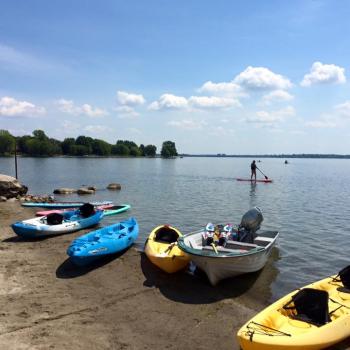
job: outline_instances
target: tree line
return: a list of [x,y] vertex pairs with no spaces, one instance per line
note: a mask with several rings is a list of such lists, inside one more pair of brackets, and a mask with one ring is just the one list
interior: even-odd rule
[[[90,155],[103,156],[109,156],[113,155],[117,156],[146,157],[156,157],[157,146],[151,144],[147,145],[142,144],[138,146],[135,142],[126,140],[117,140],[115,144],[111,144],[103,140],[85,136],[79,136],[76,138],[66,138],[62,141],[48,137],[43,130],[34,130],[32,135],[27,135],[16,137],[6,130],[0,130],[0,155],[10,155],[14,153],[16,146],[16,151],[20,154],[30,156],[54,156],[58,155],[79,156],[86,156]],[[171,141],[164,141],[162,147],[161,152],[161,156],[165,158],[173,157],[178,155],[176,148],[175,143]]]

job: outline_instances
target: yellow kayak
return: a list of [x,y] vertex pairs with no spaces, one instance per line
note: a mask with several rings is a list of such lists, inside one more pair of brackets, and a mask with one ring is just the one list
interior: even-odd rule
[[337,276],[332,276],[306,286],[283,297],[262,311],[250,320],[238,331],[237,336],[241,346],[244,350],[255,349],[253,350],[301,349],[305,350],[310,349],[321,349],[326,348],[350,336],[350,289],[345,288],[343,284]]
[[189,258],[187,254],[180,250],[177,245],[177,239],[182,236],[181,232],[175,228],[168,225],[162,225],[157,227],[150,233],[149,237],[146,242],[145,249],[145,253],[152,263],[159,267],[161,269],[168,273],[173,273],[178,271],[186,267],[189,262]]

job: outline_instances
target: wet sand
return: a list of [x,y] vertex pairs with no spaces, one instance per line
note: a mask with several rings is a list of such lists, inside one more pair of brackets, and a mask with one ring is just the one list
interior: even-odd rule
[[[83,233],[81,232],[33,241],[25,241],[17,238],[9,226],[14,221],[34,216],[35,210],[21,207],[18,203],[0,203],[1,242],[0,247],[0,349],[85,349],[239,349],[235,336],[237,331],[244,322],[270,303],[270,285],[278,273],[271,261],[278,258],[278,249],[274,251],[270,263],[260,272],[225,281],[212,288],[202,274],[179,273],[174,275],[167,275],[152,265],[142,253],[133,248],[121,255],[100,262],[87,268],[77,268],[67,259],[66,250],[72,240]],[[344,342],[335,349],[348,349],[350,342]]]

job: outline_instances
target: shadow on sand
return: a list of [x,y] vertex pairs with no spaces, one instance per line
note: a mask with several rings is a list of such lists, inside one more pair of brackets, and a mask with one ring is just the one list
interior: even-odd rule
[[50,236],[48,235],[40,237],[30,238],[26,238],[18,236],[13,236],[5,239],[0,242],[5,243],[23,243],[38,242],[45,241],[45,240],[54,238],[60,236],[64,235],[62,234],[58,235],[52,235]]
[[197,269],[193,273],[189,270],[180,272],[173,274],[168,274],[164,272],[151,263],[145,254],[141,252],[141,267],[145,277],[144,286],[158,288],[165,297],[174,301],[190,304],[207,304],[216,302],[225,299],[238,297],[250,289],[260,275],[261,271],[240,276],[224,280],[214,287],[210,285],[205,273]]
[[109,263],[124,254],[124,251],[117,254],[109,255],[105,257],[99,259],[85,266],[78,266],[74,264],[70,258],[68,258],[57,268],[56,273],[56,278],[67,279],[74,278],[82,276]]

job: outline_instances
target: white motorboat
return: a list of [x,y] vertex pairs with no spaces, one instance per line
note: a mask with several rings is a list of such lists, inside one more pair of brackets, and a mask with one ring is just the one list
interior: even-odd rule
[[255,208],[248,212],[250,217],[258,212],[260,217],[254,225],[247,225],[243,216],[241,225],[235,233],[235,241],[232,234],[227,240],[223,246],[218,245],[214,242],[210,244],[204,239],[205,235],[205,230],[201,230],[191,233],[179,238],[178,244],[179,248],[189,255],[191,260],[202,270],[206,273],[211,284],[216,285],[220,280],[246,273],[254,272],[263,268],[269,258],[272,249],[279,235],[278,231],[264,231],[257,234],[256,231],[263,219],[259,208]]

